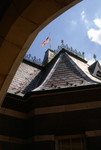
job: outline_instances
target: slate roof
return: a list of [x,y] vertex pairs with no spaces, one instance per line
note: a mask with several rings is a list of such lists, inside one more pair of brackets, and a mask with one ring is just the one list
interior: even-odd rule
[[68,53],[63,49],[47,66],[42,77],[41,78],[39,83],[39,87],[35,89],[34,90],[34,91],[43,90],[47,90],[59,88],[65,88],[77,86],[82,86],[87,85],[96,84],[101,82],[101,80],[96,79],[96,78],[91,75],[88,69],[88,66],[87,61],[82,60],[84,59],[79,58],[75,55],[71,56],[70,53]]
[[[96,77],[92,76],[90,71],[89,70],[89,66],[87,63],[87,61],[72,53],[64,49],[62,49],[46,66],[42,67],[37,67],[39,66],[32,63],[26,61],[22,62],[11,84],[8,90],[9,93],[11,93],[19,95],[24,95],[28,92],[32,91],[48,90],[62,88],[66,88],[78,86],[83,86],[88,85],[97,84],[101,83],[101,80],[97,79]],[[94,66],[96,65],[91,65]]]
[[90,66],[88,67],[90,68],[88,68],[90,72],[92,75],[93,76],[99,79],[101,79],[101,67],[98,61],[97,61]]
[[[81,70],[83,71],[81,72],[83,72],[85,77],[88,78],[90,79],[88,80],[91,80],[97,83],[101,83],[101,79],[100,81],[97,77],[92,76],[92,75],[89,70],[89,66],[86,61],[86,63],[82,62],[84,61],[79,61],[81,60],[74,58],[76,57],[69,56],[76,65],[77,68]],[[95,61],[94,63],[96,63]]]
[[97,63],[97,61],[95,62],[90,66],[88,67],[90,68],[88,68],[91,74],[93,74],[95,68]]
[[[9,93],[18,95],[23,96],[28,92],[32,90],[30,89],[34,89],[36,84],[40,77],[40,74],[43,68],[43,67],[37,65],[26,60],[23,60],[20,65],[11,83],[7,92]],[[32,82],[33,80],[33,84],[31,84]]]

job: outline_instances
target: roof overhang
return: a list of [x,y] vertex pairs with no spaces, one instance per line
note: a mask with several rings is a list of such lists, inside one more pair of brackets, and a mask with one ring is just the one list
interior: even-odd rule
[[[16,99],[25,100],[23,101],[29,100],[32,96],[34,98],[35,97],[39,98],[37,97],[43,97],[53,95],[53,96],[56,95],[60,95],[61,96],[63,94],[73,93],[77,93],[87,91],[91,91],[96,90],[94,91],[101,90],[101,84],[93,84],[91,85],[87,85],[75,87],[64,88],[56,89],[48,90],[36,91],[28,92],[24,97],[17,95],[8,93],[5,95],[13,98]],[[95,96],[97,96],[96,94]],[[100,94],[99,95],[100,97]]]

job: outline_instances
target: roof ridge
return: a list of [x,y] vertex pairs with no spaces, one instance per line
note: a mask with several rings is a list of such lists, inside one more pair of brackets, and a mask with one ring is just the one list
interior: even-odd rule
[[49,73],[43,82],[40,86],[33,90],[32,91],[40,90],[48,81],[48,79],[50,79],[58,64],[63,56],[64,53],[60,53],[60,55],[54,65]]
[[81,69],[72,59],[67,55],[69,54],[66,55],[70,61],[73,65],[79,72],[88,82],[99,83],[99,82],[93,80],[89,77],[88,77],[84,71],[82,70]]
[[[89,78],[86,74],[86,73],[83,72],[79,66],[77,66],[77,65],[72,59],[66,51],[61,51],[61,53],[59,53],[59,55],[53,66],[48,73],[48,74],[45,78],[41,84],[42,85],[38,85],[40,86],[35,89],[31,91],[35,91],[40,90],[44,88],[45,88],[45,86],[49,80],[49,78],[50,80],[52,76],[56,69],[56,68],[61,60],[62,60],[63,56],[64,56],[68,59],[66,60],[70,60],[69,61],[79,73],[87,82],[91,82],[97,84],[95,83],[99,83]],[[47,87],[46,88],[47,90]]]

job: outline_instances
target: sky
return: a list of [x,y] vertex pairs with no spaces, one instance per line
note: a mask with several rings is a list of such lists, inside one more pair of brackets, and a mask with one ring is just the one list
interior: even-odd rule
[[51,34],[51,48],[52,50],[56,50],[58,46],[62,45],[61,44],[61,40],[63,40],[65,45],[68,44],[69,47],[71,47],[79,52],[80,50],[81,54],[83,51],[85,54],[85,59],[89,62],[87,63],[91,64],[95,61],[93,57],[94,53],[96,56],[96,61],[97,59],[100,63],[101,65],[101,0],[84,0],[82,1],[73,7],[68,10],[64,13],[54,20],[49,24],[42,30],[39,33],[29,49],[27,53],[27,54],[31,54],[34,58],[35,55],[38,60],[39,58],[42,60],[43,60],[45,52],[50,46],[48,42],[44,47],[42,47],[42,43],[49,35],[50,32]]

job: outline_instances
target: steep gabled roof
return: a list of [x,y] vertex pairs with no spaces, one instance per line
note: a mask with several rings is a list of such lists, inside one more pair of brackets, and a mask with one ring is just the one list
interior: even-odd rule
[[[66,88],[78,86],[83,86],[88,85],[97,84],[101,83],[101,79],[100,81],[96,76],[94,77],[89,70],[89,65],[88,65],[86,60],[81,57],[78,56],[69,51],[68,51],[63,48],[50,62],[47,62],[46,66],[39,66],[29,62],[29,61],[24,60],[19,67],[19,68],[8,90],[8,93],[16,94],[22,96],[26,94],[27,92],[44,90],[48,90],[62,88]],[[96,63],[90,67],[94,66],[96,66],[92,68],[95,69],[98,63]],[[55,52],[53,51],[52,51],[53,53]]]
[[92,75],[94,71],[97,63],[97,61],[95,62],[91,65],[90,65],[88,69],[89,69],[89,70]]
[[88,76],[89,80],[92,80],[98,83],[101,83],[101,79],[100,81],[95,75],[95,77],[90,73],[89,69],[89,65],[88,64],[81,61],[75,58],[76,57],[69,56],[72,60],[78,67],[79,68],[81,69],[86,76],[87,78]]
[[70,52],[69,53],[65,50],[63,49],[46,67],[38,85],[38,86],[40,86],[33,90],[35,91],[40,90],[47,90],[51,89],[71,87],[76,86],[80,86],[92,84],[96,84],[101,82],[100,80],[96,79],[96,78],[91,76],[89,72],[87,62],[85,61],[73,54],[72,56]]
[[90,68],[88,68],[90,72],[92,75],[93,76],[99,79],[101,79],[101,67],[98,61],[94,62],[91,66],[88,67]]

